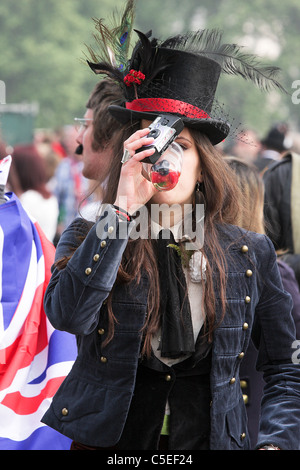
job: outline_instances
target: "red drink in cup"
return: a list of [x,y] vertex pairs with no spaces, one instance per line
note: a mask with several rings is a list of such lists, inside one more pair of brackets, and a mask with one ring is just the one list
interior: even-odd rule
[[146,171],[149,179],[155,187],[157,189],[161,191],[167,191],[173,189],[177,184],[181,173],[182,159],[183,153],[182,148],[174,141],[160,157],[155,164],[143,164]]

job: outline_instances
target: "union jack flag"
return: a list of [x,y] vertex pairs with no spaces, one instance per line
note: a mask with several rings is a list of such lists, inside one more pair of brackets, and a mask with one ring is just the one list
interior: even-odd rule
[[70,440],[64,436],[40,422],[41,418],[48,408],[55,393],[73,365],[77,352],[75,337],[64,332],[54,330],[46,317],[43,306],[43,297],[51,275],[50,270],[54,257],[55,248],[43,233],[38,224],[26,213],[17,197],[12,193],[7,193],[7,201],[0,206],[0,449],[19,450],[62,450],[70,448]]

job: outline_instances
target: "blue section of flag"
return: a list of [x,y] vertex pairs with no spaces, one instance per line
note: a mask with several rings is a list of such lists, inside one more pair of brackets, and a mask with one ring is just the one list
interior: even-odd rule
[[56,431],[49,427],[43,426],[32,433],[27,439],[20,442],[8,439],[2,439],[0,436],[0,450],[69,450],[72,440],[62,435]]
[[70,343],[70,334],[60,331],[54,330],[50,338],[49,344],[48,357],[48,361],[44,371],[41,375],[29,383],[34,384],[41,383],[45,379],[48,368],[54,364],[61,362],[70,361],[74,361],[74,354],[75,350],[73,338]]
[[32,247],[32,223],[18,201],[15,195],[11,195],[10,200],[4,204],[0,205],[0,226],[3,232],[4,238],[3,251],[2,258],[3,266],[9,266],[9,269],[5,269],[2,278],[2,297],[1,301],[3,310],[3,315],[4,329],[8,328],[22,294],[27,274]]

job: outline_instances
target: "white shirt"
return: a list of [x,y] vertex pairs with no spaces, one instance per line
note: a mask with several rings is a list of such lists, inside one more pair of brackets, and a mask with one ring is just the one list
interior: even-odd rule
[[59,211],[58,204],[57,200],[55,196],[51,196],[46,199],[38,192],[34,190],[28,190],[22,194],[19,198],[24,208],[39,224],[44,233],[52,243],[56,232]]

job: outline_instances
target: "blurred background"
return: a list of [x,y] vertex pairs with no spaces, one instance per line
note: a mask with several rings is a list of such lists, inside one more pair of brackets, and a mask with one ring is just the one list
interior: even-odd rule
[[[2,138],[10,145],[31,141],[32,133],[42,129],[58,132],[61,127],[73,123],[73,118],[84,114],[86,101],[98,79],[84,63],[85,44],[93,44],[94,18],[110,18],[114,8],[122,8],[126,2],[119,0],[21,0],[0,0],[0,81],[5,83],[6,104],[0,104],[0,114]],[[152,28],[153,35],[163,38],[190,29],[217,27],[224,31],[224,40],[244,45],[246,50],[258,54],[266,64],[277,65],[282,68],[281,81],[290,95],[283,95],[274,91],[268,94],[263,93],[241,79],[223,76],[218,88],[218,98],[226,107],[231,115],[246,128],[252,128],[262,137],[275,122],[287,122],[291,130],[298,131],[300,126],[300,105],[292,103],[292,94],[298,91],[291,87],[300,77],[299,48],[300,0],[287,0],[283,3],[276,0],[253,0],[247,3],[236,0],[150,0],[137,0],[135,27],[145,32]],[[133,33],[132,43],[138,38]]]

